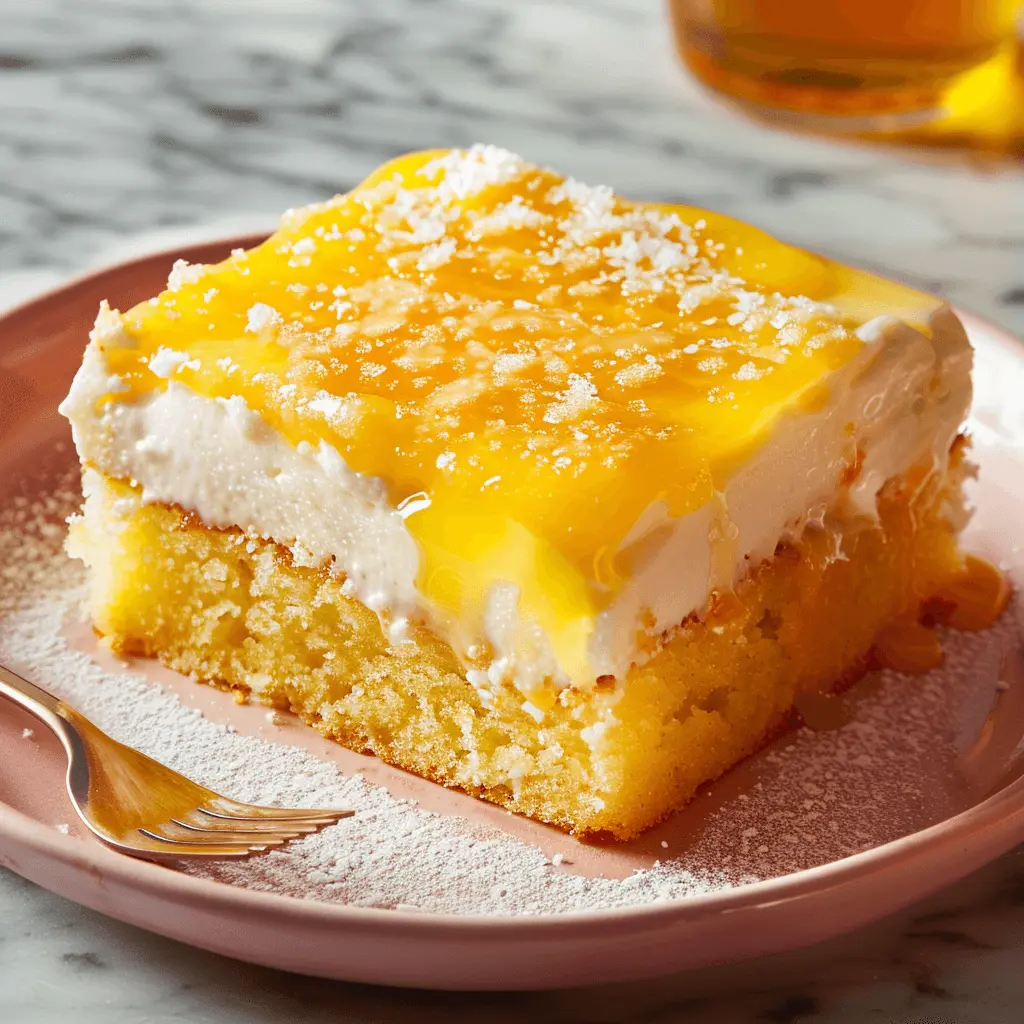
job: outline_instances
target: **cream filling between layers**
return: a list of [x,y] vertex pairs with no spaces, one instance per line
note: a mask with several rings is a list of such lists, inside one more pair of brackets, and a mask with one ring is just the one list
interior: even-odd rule
[[[882,316],[865,324],[856,332],[865,345],[857,357],[829,378],[830,400],[820,412],[785,415],[758,453],[734,473],[721,493],[696,511],[673,522],[662,502],[649,507],[624,541],[623,549],[635,545],[644,551],[625,590],[597,621],[591,644],[591,663],[597,673],[619,674],[635,657],[635,634],[627,631],[647,609],[654,619],[653,634],[663,633],[706,605],[712,591],[734,585],[753,567],[772,556],[779,542],[798,540],[807,525],[820,526],[826,518],[838,529],[877,519],[877,497],[886,481],[920,464],[944,474],[951,445],[966,418],[972,399],[971,376],[973,352],[961,322],[948,307],[939,307],[930,318],[931,339],[902,321]],[[863,459],[859,475],[847,488],[837,484],[860,450]]]
[[[399,640],[409,617],[429,623],[464,654],[471,644],[486,641],[495,656],[490,668],[468,676],[483,691],[509,677],[527,696],[547,679],[588,687],[600,674],[621,677],[640,656],[636,641],[640,618],[649,611],[659,634],[705,606],[713,590],[734,583],[762,559],[770,558],[780,540],[798,537],[808,523],[875,517],[877,494],[887,480],[924,461],[944,472],[949,449],[970,405],[971,349],[961,324],[947,307],[931,317],[931,338],[892,317],[873,320],[857,331],[865,345],[857,357],[830,377],[830,399],[821,411],[786,415],[757,454],[736,471],[716,498],[686,516],[671,520],[662,504],[650,506],[622,544],[633,551],[634,574],[613,603],[593,620],[585,678],[570,678],[556,660],[551,643],[536,624],[520,621],[514,581],[495,579],[481,623],[445,623],[416,588],[420,552],[399,511],[389,504],[382,480],[354,472],[332,446],[291,445],[239,397],[207,399],[170,378],[167,388],[133,401],[98,402],[105,395],[124,388],[108,372],[98,344],[118,344],[114,322],[101,316],[62,412],[70,420],[80,457],[113,477],[136,481],[145,501],[180,505],[214,527],[237,527],[290,548],[299,564],[327,566],[346,576],[346,591],[378,613],[392,640]],[[858,448],[864,457],[860,474],[848,489],[836,483]],[[165,354],[158,369],[172,379],[177,365]]]
[[419,566],[419,549],[398,511],[390,506],[383,481],[352,471],[335,448],[327,444],[292,446],[240,397],[207,399],[176,381],[136,402],[110,401],[96,414],[97,398],[113,391],[101,353],[91,345],[60,411],[70,420],[79,456],[114,478],[131,480],[141,487],[143,502],[173,504],[196,513],[205,524],[217,528],[234,527],[287,547],[297,565],[328,567],[345,577],[344,590],[376,612],[393,641],[402,637],[408,617],[416,613],[422,603],[415,584]]

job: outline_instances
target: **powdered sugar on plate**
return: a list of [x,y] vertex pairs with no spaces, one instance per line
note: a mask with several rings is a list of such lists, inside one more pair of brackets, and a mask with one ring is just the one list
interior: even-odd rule
[[290,729],[281,729],[282,743],[246,735],[146,679],[144,664],[111,670],[69,641],[65,624],[80,608],[83,572],[62,553],[63,518],[78,505],[77,472],[67,456],[41,497],[9,497],[0,512],[0,659],[59,693],[112,735],[216,790],[245,801],[293,806],[351,807],[357,815],[284,848],[245,860],[182,865],[180,870],[249,888],[353,905],[452,914],[549,914],[639,905],[694,896],[829,862],[932,824],[971,803],[997,780],[1000,764],[988,765],[978,744],[1001,704],[1021,696],[999,676],[1000,664],[1018,639],[1010,618],[983,634],[961,634],[948,638],[946,667],[923,677],[875,676],[846,697],[853,719],[833,732],[798,730],[715,785],[677,818],[630,844],[602,851],[565,837],[551,844],[552,830],[535,827],[550,852],[499,829],[460,816],[430,811],[288,742]]

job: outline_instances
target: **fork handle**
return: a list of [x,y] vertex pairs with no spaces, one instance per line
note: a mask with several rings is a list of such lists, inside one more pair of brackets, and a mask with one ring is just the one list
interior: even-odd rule
[[63,703],[47,691],[12,672],[0,664],[0,695],[19,705],[52,729],[59,735],[63,735],[62,722],[65,716]]

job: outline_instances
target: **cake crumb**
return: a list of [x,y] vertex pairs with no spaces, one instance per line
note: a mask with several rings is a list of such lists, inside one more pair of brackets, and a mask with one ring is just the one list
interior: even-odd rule
[[24,728],[21,735],[23,739],[29,739],[33,738],[35,734],[33,729],[29,728]]

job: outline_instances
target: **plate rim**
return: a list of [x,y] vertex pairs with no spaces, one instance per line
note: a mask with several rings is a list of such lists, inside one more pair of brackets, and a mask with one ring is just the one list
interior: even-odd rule
[[[559,938],[563,933],[603,925],[615,925],[620,934],[672,923],[680,919],[734,914],[769,905],[796,901],[823,888],[849,888],[874,875],[883,875],[905,861],[939,857],[948,847],[960,846],[964,868],[943,875],[941,889],[1024,841],[1024,775],[1020,777],[958,814],[897,839],[829,863],[769,879],[677,899],[605,909],[529,915],[457,914],[361,907],[251,889],[190,875],[158,864],[119,855],[92,839],[67,836],[0,801],[0,864],[23,874],[2,852],[6,842],[19,843],[73,869],[95,872],[98,854],[105,869],[152,894],[181,903],[203,900],[221,907],[244,905],[273,917],[280,915],[320,924],[345,924],[371,930],[399,931],[408,937],[456,930],[461,938]],[[192,257],[196,263],[227,248],[250,247],[267,239],[268,232],[249,232],[167,247],[110,263],[74,276],[0,313],[0,351],[5,348],[4,335],[17,333],[20,319],[30,319],[55,301],[79,290],[98,286],[104,278],[143,264]],[[960,306],[952,306],[970,335],[983,335],[985,342],[1024,362],[1024,345],[1005,327]],[[931,886],[908,896],[907,903],[937,888]],[[984,848],[987,852],[977,861],[965,854]]]
[[[632,923],[642,930],[683,917],[736,913],[771,904],[796,901],[824,887],[835,889],[858,884],[871,874],[883,874],[923,849],[936,857],[949,847],[958,846],[962,853],[984,846],[996,851],[992,860],[1024,841],[1024,774],[966,811],[877,847],[818,866],[765,880],[675,899],[613,908],[530,915],[456,914],[362,907],[257,890],[187,874],[159,864],[119,854],[88,837],[67,836],[0,801],[0,851],[6,837],[76,869],[94,870],[97,853],[107,865],[121,865],[125,870],[112,872],[154,894],[179,895],[189,900],[207,898],[216,904],[251,904],[253,909],[326,923],[398,926],[412,933],[457,930],[464,939],[467,931],[489,936],[499,931],[502,938],[529,938],[539,929],[545,933],[602,925]],[[977,866],[966,856],[963,874],[946,876],[944,886],[971,872]],[[980,840],[993,830],[1002,834],[991,847]],[[21,873],[0,852],[1,864]]]

